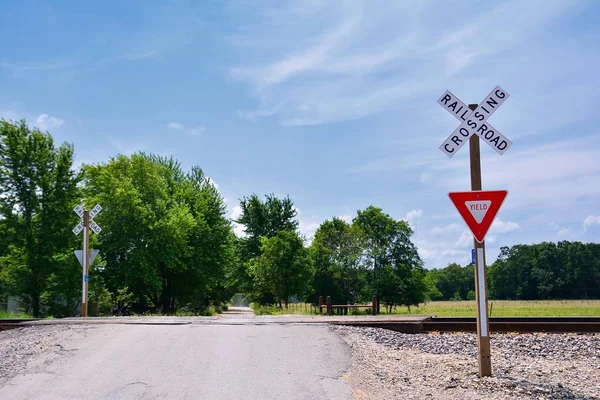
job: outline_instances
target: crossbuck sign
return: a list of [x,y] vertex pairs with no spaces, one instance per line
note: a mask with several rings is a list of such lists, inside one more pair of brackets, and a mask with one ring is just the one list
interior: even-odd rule
[[463,123],[440,145],[440,150],[444,152],[450,158],[469,140],[472,135],[476,134],[493,148],[501,155],[513,144],[491,125],[486,120],[498,109],[510,95],[497,85],[488,96],[479,104],[477,108],[473,111],[466,105],[449,91],[447,91],[436,101]]
[[74,209],[74,211],[82,220],[73,230],[74,235],[79,235],[83,230],[83,245],[81,251],[75,251],[75,254],[82,265],[83,270],[82,289],[82,316],[87,317],[88,307],[87,308],[88,286],[88,278],[89,268],[99,251],[93,249],[90,254],[89,243],[89,229],[91,229],[94,233],[99,234],[101,230],[100,226],[92,219],[99,214],[102,208],[98,203],[91,211],[85,211],[81,205],[77,205]]

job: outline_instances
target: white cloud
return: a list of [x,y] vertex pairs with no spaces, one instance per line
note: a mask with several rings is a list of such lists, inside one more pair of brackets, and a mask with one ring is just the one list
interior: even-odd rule
[[346,222],[347,223],[352,223],[353,217],[350,215],[340,215],[342,216],[338,216],[338,218]]
[[9,121],[16,121],[19,119],[19,115],[14,111],[10,110],[2,110],[4,111],[0,111],[0,119],[3,119]]
[[219,186],[214,179],[213,179],[208,176],[207,175],[204,179],[206,183],[210,184],[211,185],[218,191],[219,191]]
[[552,229],[556,231],[556,236],[559,238],[563,238],[571,234],[572,230],[568,227],[563,227],[553,222],[552,222],[548,224]]
[[232,225],[234,234],[238,237],[245,237],[246,235],[244,231],[244,226],[233,221],[241,217],[242,213],[242,210],[240,205],[235,205],[231,210],[230,218],[232,221]]
[[570,234],[571,233],[571,229],[569,228],[561,228],[561,229],[557,231],[557,237],[562,238],[563,238]]
[[186,129],[190,137],[191,136],[198,136],[202,134],[206,129],[204,126],[200,126],[188,128],[183,124],[178,122],[171,122],[166,126],[171,129],[182,130]]
[[183,129],[186,127],[182,124],[177,122],[170,122],[167,126],[168,128],[173,129]]
[[64,120],[51,116],[47,114],[42,114],[38,116],[36,121],[36,125],[39,129],[43,131],[51,129],[60,127],[64,124]]
[[595,224],[596,224],[600,225],[600,214],[599,216],[589,215],[589,216],[585,218],[583,222],[583,226],[584,230],[586,230],[591,226]]
[[407,213],[405,219],[410,222],[419,219],[423,214],[423,210],[419,209],[413,209]]
[[235,220],[242,216],[242,209],[240,205],[236,205],[232,208],[231,215],[231,219],[233,219]]
[[456,246],[459,247],[471,247],[473,244],[473,235],[470,231],[464,230],[461,234],[459,238],[456,242]]
[[314,235],[316,231],[319,227],[321,223],[313,216],[312,218],[308,220],[300,218],[299,221],[299,229],[302,234],[307,240],[308,245],[312,242]]
[[[573,9],[578,10],[582,5],[562,1],[526,2],[512,0],[483,9],[459,3],[446,4],[393,2],[384,4],[356,2],[319,2],[299,13],[294,2],[261,3],[255,10],[244,9],[253,15],[248,24],[241,24],[231,41],[235,51],[249,56],[230,69],[230,77],[250,83],[259,103],[257,110],[239,112],[251,118],[276,116],[282,124],[290,126],[313,125],[359,118],[418,100],[424,96],[437,96],[440,87],[446,86],[449,79],[475,66],[485,66],[497,56],[519,47],[526,55],[532,46],[523,46],[527,41],[539,39],[544,29]],[[448,19],[448,13],[464,15],[462,19]],[[507,27],[508,31],[488,29],[492,25]]]
[[203,126],[198,126],[200,127],[192,128],[189,131],[189,135],[192,136],[196,136],[200,135],[205,131],[205,127]]
[[437,226],[432,229],[432,233],[434,234],[455,233],[460,232],[463,228],[463,227],[456,223],[452,223],[444,227],[439,227]]
[[496,218],[492,224],[492,225],[489,232],[492,233],[499,234],[503,234],[515,231],[519,229],[520,227],[518,223],[514,222],[505,222],[498,218]]

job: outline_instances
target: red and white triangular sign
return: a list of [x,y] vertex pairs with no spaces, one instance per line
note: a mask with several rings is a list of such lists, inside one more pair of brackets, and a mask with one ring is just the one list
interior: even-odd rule
[[497,191],[481,191],[459,192],[448,193],[450,198],[472,232],[476,240],[481,243],[484,239],[504,200],[508,193],[505,189]]

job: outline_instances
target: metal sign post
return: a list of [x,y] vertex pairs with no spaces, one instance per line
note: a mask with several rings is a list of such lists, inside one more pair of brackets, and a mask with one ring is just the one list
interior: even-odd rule
[[[92,219],[103,209],[100,205],[96,205],[91,211],[85,211],[81,205],[79,205],[74,208],[75,213],[79,215],[83,220],[73,229],[74,234],[77,235],[83,231],[83,243],[80,262],[82,265],[83,272],[82,287],[82,317],[88,317],[88,292],[89,268],[93,260],[90,259],[89,238],[90,229],[97,234],[102,230]],[[77,250],[74,254],[79,258]],[[98,254],[96,250],[94,254]]]
[[[496,151],[501,155],[513,144],[486,121],[498,109],[510,95],[498,86],[479,104],[471,104],[467,106],[448,90],[436,101],[462,123],[440,146],[440,150],[450,158],[465,144],[468,138],[470,150],[470,163],[471,191],[482,191],[480,151],[480,136]],[[488,312],[487,305],[487,293],[485,259],[485,244],[484,240],[478,241],[474,236],[475,264],[475,286],[477,310],[477,328],[479,356],[479,373],[481,377],[492,375]]]

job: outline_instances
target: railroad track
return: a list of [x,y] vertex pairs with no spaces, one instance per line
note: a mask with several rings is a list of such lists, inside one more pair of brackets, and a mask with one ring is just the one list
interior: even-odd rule
[[[532,332],[565,333],[600,333],[600,317],[490,317],[490,332],[515,332],[519,333]],[[405,333],[450,332],[476,332],[476,319],[472,317],[429,317],[422,320],[410,321],[372,320],[352,320],[332,321],[328,323],[340,325],[349,325],[363,327],[377,327]],[[0,331],[26,326],[30,323],[39,319],[0,319]]]
[[[531,332],[576,333],[596,333],[600,332],[600,317],[490,317],[490,332]],[[448,332],[476,332],[476,318],[454,317],[435,317],[423,322],[423,332],[437,331]]]
[[[563,333],[600,333],[600,317],[490,317],[490,332],[515,332],[519,333],[534,332]],[[333,322],[334,324],[364,327],[376,327],[406,333],[449,332],[476,332],[476,317],[430,317],[419,321],[392,321],[388,320],[348,321]]]
[[0,319],[0,331],[17,328],[20,326],[20,323],[25,323],[40,320],[38,319]]

